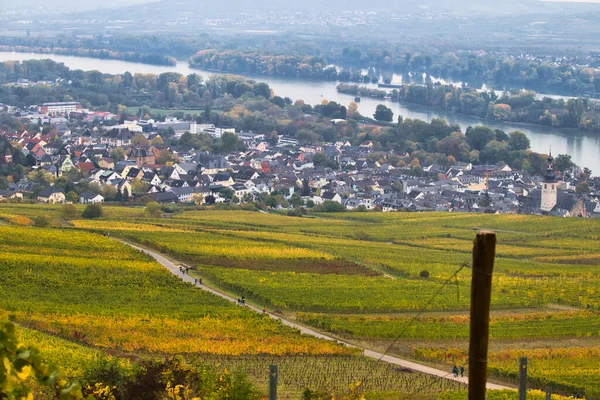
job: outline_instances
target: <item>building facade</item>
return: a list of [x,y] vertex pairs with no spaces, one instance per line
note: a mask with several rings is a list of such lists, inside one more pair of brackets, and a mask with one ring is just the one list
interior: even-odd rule
[[45,114],[60,114],[72,112],[77,111],[82,109],[81,103],[77,102],[55,102],[53,103],[44,103],[40,108],[40,113]]

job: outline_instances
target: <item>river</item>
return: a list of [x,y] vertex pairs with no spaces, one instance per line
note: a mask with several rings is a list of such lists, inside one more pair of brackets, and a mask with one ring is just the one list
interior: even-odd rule
[[[372,116],[378,104],[384,103],[393,110],[395,119],[399,114],[406,118],[420,119],[428,121],[438,117],[446,119],[449,123],[458,124],[464,131],[468,126],[485,125],[508,132],[516,130],[522,131],[530,138],[532,150],[546,154],[551,146],[554,155],[563,153],[570,154],[576,164],[590,168],[596,174],[600,173],[600,134],[585,133],[574,130],[556,129],[541,126],[501,122],[485,121],[471,116],[451,113],[410,104],[367,98],[363,98],[359,104],[359,113],[368,116]],[[199,69],[191,69],[184,60],[173,66],[160,66],[134,63],[117,60],[107,60],[83,57],[30,53],[0,52],[0,62],[11,60],[19,61],[31,59],[51,59],[63,63],[72,69],[97,70],[104,73],[119,74],[129,71],[131,73],[151,73],[176,72],[186,75],[194,73],[207,77],[216,73]],[[262,76],[245,76],[248,78],[263,81],[271,86],[277,95],[295,100],[302,99],[308,104],[319,104],[324,98],[347,106],[353,100],[353,96],[338,93],[336,89],[337,83],[328,81],[291,79]]]

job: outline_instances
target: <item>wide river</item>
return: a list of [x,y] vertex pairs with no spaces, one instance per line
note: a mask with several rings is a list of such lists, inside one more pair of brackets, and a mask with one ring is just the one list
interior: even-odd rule
[[[546,154],[551,146],[554,155],[564,153],[569,154],[578,165],[588,167],[597,175],[600,171],[600,134],[584,133],[575,130],[555,129],[533,125],[485,121],[474,117],[435,110],[411,104],[364,98],[359,104],[359,113],[368,116],[372,116],[378,104],[384,103],[393,110],[395,119],[399,114],[406,118],[429,120],[440,117],[445,119],[450,123],[458,124],[464,131],[468,126],[485,125],[508,132],[518,130],[524,132],[530,138],[532,150]],[[97,70],[104,73],[119,74],[129,71],[131,73],[150,73],[177,72],[183,74],[197,73],[205,77],[216,74],[213,72],[191,68],[183,61],[174,66],[159,66],[127,62],[116,60],[105,60],[92,58],[31,53],[0,52],[0,62],[11,60],[19,61],[31,59],[51,59],[63,63],[72,69]],[[353,96],[337,93],[335,82],[279,78],[262,76],[245,76],[249,78],[265,82],[281,97],[289,97],[294,100],[302,99],[308,104],[319,104],[324,98],[347,106],[353,100]]]

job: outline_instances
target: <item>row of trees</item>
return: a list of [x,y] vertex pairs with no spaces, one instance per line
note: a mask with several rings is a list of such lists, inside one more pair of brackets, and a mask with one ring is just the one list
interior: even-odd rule
[[[333,52],[321,51],[320,54],[329,54],[328,58],[305,53],[288,53],[282,52],[214,49],[202,50],[193,55],[190,60],[191,66],[216,70],[225,72],[308,78],[358,82],[377,81],[380,75],[391,77],[392,73],[400,73],[407,77],[418,77],[424,74],[450,80],[464,82],[474,87],[480,87],[484,84],[490,87],[501,88],[522,88],[568,95],[590,95],[600,93],[600,70],[589,66],[590,59],[563,59],[559,64],[550,57],[510,56],[499,54],[479,54],[468,52],[447,52],[437,55],[404,53],[382,47],[376,47],[367,51],[357,46],[343,48]],[[363,75],[362,68],[380,72],[370,72]]]
[[354,84],[348,84],[342,83],[337,86],[337,91],[341,93],[350,94],[356,96],[362,96],[382,99],[387,98],[388,92],[384,90],[365,87]]
[[[381,75],[389,78],[394,72],[418,78],[423,74],[466,83],[473,87],[485,85],[499,89],[521,88],[564,95],[591,95],[600,93],[600,56],[597,52],[565,56],[550,48],[536,55],[516,53],[458,51],[438,43],[424,48],[421,42],[418,47],[409,43],[373,42],[346,38],[339,40],[328,38],[309,40],[292,36],[274,40],[269,36],[228,37],[203,35],[199,36],[117,36],[76,37],[59,35],[50,37],[4,37],[0,39],[0,49],[122,59],[129,61],[166,65],[171,65],[175,58],[190,58],[191,65],[226,72],[313,78],[359,82],[375,80]],[[366,76],[360,70],[369,70]]]
[[202,50],[193,55],[190,60],[190,66],[193,67],[233,73],[244,73],[261,75],[306,78],[314,78],[330,80],[340,80],[344,81],[355,80],[362,81],[361,73],[351,74],[347,71],[339,71],[336,67],[329,65],[325,58],[306,55],[281,55],[259,52],[229,51],[219,51],[211,48],[210,50]]
[[177,60],[171,57],[158,54],[145,54],[131,51],[123,52],[106,49],[94,49],[79,47],[69,48],[63,47],[19,46],[14,46],[0,45],[0,51],[50,54],[65,55],[94,58],[120,60],[124,61],[156,65],[160,65],[173,66],[177,64]]
[[464,82],[474,87],[480,87],[484,84],[497,88],[526,88],[534,90],[567,95],[577,95],[600,93],[600,58],[598,54],[590,54],[586,56],[561,57],[557,60],[557,54],[536,56],[519,54],[505,54],[489,52],[451,51],[440,51],[430,50],[430,54],[424,53],[413,54],[402,47],[395,48],[375,45],[367,49],[356,46],[345,47],[338,52],[334,52],[331,62],[364,68],[375,67],[381,70],[413,75],[426,74],[441,78]]
[[597,109],[595,102],[584,99],[553,99],[546,97],[538,100],[534,91],[517,91],[503,92],[500,96],[494,92],[478,91],[468,88],[451,85],[430,85],[426,86],[410,85],[404,85],[401,89],[392,91],[391,98],[397,101],[405,101],[427,106],[499,121],[508,121],[538,124],[554,127],[577,128],[584,130],[596,131],[600,130],[600,109]]
[[179,73],[147,74],[125,72],[118,75],[103,74],[97,71],[71,70],[63,64],[48,60],[30,60],[21,62],[6,61],[0,64],[0,84],[15,82],[19,78],[28,79],[33,82],[47,81],[52,83],[26,86],[0,86],[0,102],[21,107],[55,101],[80,101],[85,108],[100,108],[118,112],[117,106],[121,104],[127,106],[141,106],[145,104],[155,108],[201,109],[212,105],[212,99],[228,94],[236,98],[246,95],[261,96],[267,99],[272,97],[271,89],[267,84],[232,76],[212,76],[205,81],[200,75],[192,74],[185,76]]
[[[460,113],[497,121],[506,121],[537,124],[553,127],[570,128],[592,131],[600,131],[600,109],[595,102],[585,99],[554,99],[547,97],[538,100],[536,92],[530,91],[510,91],[499,94],[493,91],[480,91],[467,87],[437,84],[431,85],[419,85],[409,84],[393,90],[390,94],[390,98],[394,101],[402,101],[445,110],[455,113]],[[344,84],[340,84],[337,90],[343,93],[360,95],[377,98],[385,97],[381,90]]]

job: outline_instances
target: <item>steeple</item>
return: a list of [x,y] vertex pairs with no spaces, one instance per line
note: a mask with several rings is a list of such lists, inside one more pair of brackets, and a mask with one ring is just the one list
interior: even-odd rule
[[550,183],[555,181],[555,176],[554,172],[553,159],[551,152],[551,148],[550,146],[549,156],[548,154],[547,163],[548,161],[546,171],[544,177],[544,182]]
[[555,207],[557,203],[558,189],[558,182],[556,182],[554,172],[553,159],[550,148],[549,154],[547,160],[548,162],[542,185],[541,201],[540,208],[542,211],[549,212]]

